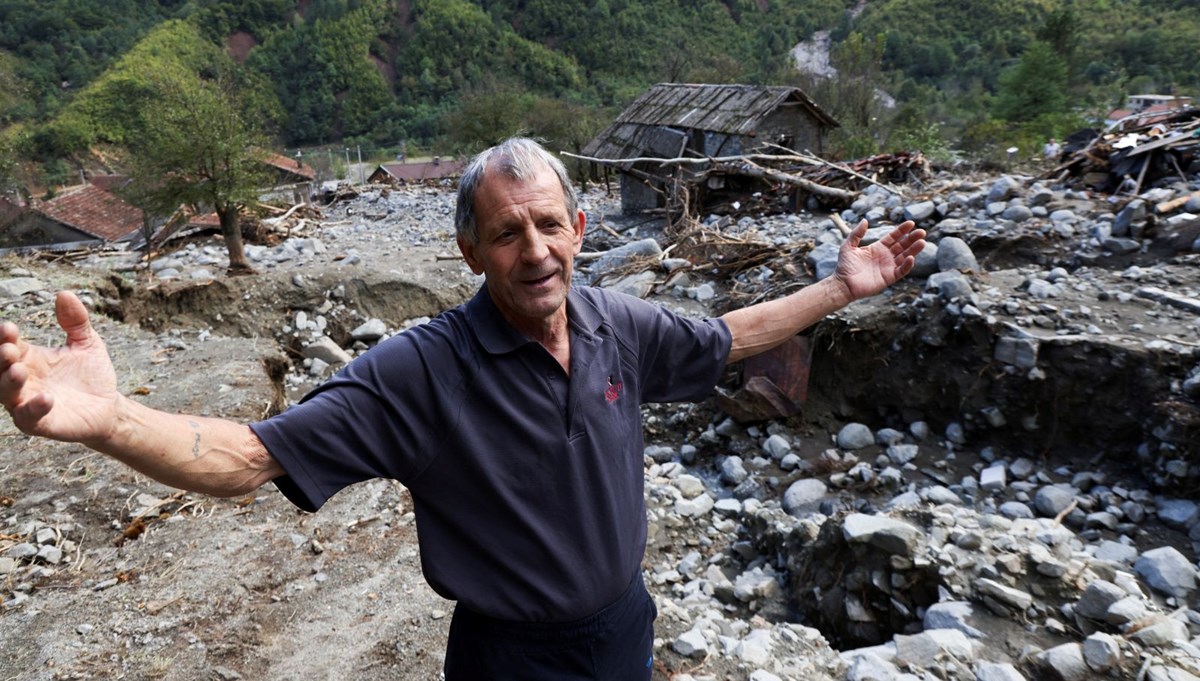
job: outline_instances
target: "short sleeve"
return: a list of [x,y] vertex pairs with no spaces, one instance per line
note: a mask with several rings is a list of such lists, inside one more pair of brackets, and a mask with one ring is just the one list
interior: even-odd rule
[[357,359],[294,406],[275,417],[250,425],[287,474],[275,481],[279,490],[301,509],[313,511],[346,486],[372,478],[411,479],[428,464],[445,419],[443,406],[455,401],[459,388],[455,362],[446,360],[443,342],[419,342],[417,336],[429,332],[414,329],[389,339]]

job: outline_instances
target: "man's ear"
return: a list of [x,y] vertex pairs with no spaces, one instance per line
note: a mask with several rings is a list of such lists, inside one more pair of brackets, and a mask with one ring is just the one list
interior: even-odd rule
[[574,238],[573,255],[577,255],[581,252],[583,236],[586,224],[586,218],[583,210],[578,209],[574,229]]
[[458,236],[456,239],[457,243],[464,260],[475,275],[479,275],[483,273],[482,263],[478,260],[477,255],[475,250],[478,245],[465,236]]

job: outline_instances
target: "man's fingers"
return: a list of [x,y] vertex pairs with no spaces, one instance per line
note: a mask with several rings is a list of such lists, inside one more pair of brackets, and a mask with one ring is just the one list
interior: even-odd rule
[[50,412],[54,403],[53,396],[47,393],[40,393],[11,411],[14,423],[18,428],[27,433],[33,433],[34,429],[38,422]]
[[22,396],[22,391],[27,388],[29,372],[24,364],[16,363],[0,374],[0,403],[10,412],[14,425],[24,432],[34,434],[37,424],[52,410],[54,403],[53,395],[46,392]]
[[852,249],[858,247],[869,226],[867,219],[862,219],[849,234],[843,244],[842,249]]
[[13,363],[19,361],[26,343],[20,338],[18,327],[11,322],[4,322],[0,327],[0,372],[4,371]]
[[20,393],[28,378],[28,369],[22,364],[16,363],[7,366],[0,376],[0,403],[11,412],[18,406]]
[[11,343],[16,343],[19,339],[19,330],[15,323],[9,322],[0,323],[0,344]]
[[914,229],[911,220],[903,223],[887,236],[890,242],[889,249],[899,258],[905,256],[914,256],[924,248],[925,229]]
[[77,296],[70,292],[63,291],[58,293],[55,306],[56,316],[59,326],[66,332],[68,345],[84,343],[92,339],[93,333],[89,320],[87,310]]

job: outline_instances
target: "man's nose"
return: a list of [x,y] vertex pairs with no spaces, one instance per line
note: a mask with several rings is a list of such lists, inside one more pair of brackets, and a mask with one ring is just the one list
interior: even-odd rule
[[527,231],[523,240],[521,253],[523,258],[528,262],[533,263],[540,263],[546,258],[549,252],[548,245],[543,235],[537,229],[532,229]]

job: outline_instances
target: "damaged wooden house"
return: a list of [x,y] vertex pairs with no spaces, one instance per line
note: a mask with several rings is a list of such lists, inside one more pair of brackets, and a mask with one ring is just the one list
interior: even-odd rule
[[706,175],[702,187],[708,192],[752,190],[753,178],[708,174],[703,164],[665,164],[650,159],[713,158],[762,153],[775,154],[793,152],[822,153],[827,133],[840,125],[801,90],[795,87],[728,84],[688,84],[659,83],[640,96],[583,149],[583,155],[619,171],[622,208],[627,215],[667,206],[673,184]]

